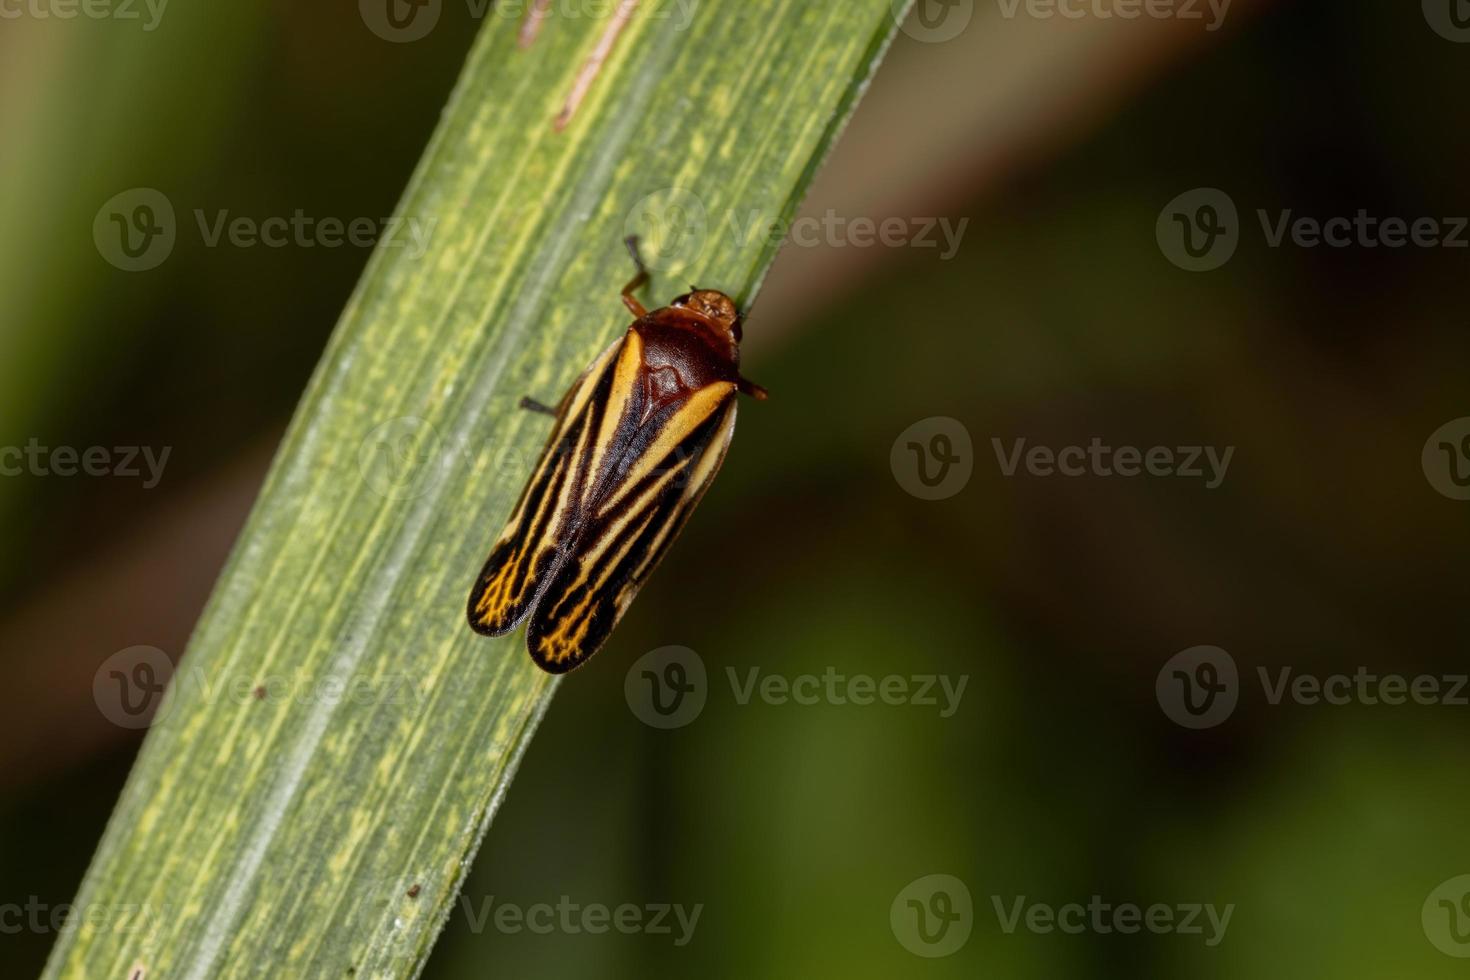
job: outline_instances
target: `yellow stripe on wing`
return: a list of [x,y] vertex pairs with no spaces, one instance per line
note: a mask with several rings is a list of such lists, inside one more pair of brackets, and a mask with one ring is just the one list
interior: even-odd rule
[[[597,651],[615,627],[652,570],[656,567],[719,469],[733,434],[736,407],[733,384],[713,409],[690,413],[705,424],[682,425],[684,438],[695,437],[696,442],[684,456],[674,459],[675,440],[648,466],[648,457],[640,458],[613,496],[628,501],[615,510],[605,510],[578,543],[578,551],[566,558],[538,602],[527,634],[528,648],[540,666],[557,673],[573,669]],[[632,497],[627,496],[639,477],[657,473]]]
[[717,382],[705,386],[692,394],[689,398],[668,421],[655,440],[628,470],[615,488],[603,499],[598,508],[598,516],[606,515],[649,475],[658,469],[669,465],[669,458],[677,447],[717,411],[723,402],[734,395],[737,386],[729,382]]
[[[573,502],[580,492],[579,479],[585,480],[585,472],[576,465],[588,453],[592,427],[588,420],[596,390],[623,342],[619,341],[607,347],[579,377],[563,399],[557,422],[510,520],[494,546],[470,597],[469,620],[479,632],[496,635],[512,630],[526,615],[546,575],[554,574],[554,555]],[[570,432],[580,425],[575,445],[563,446]]]
[[624,608],[629,604],[663,556],[700,500],[720,468],[733,438],[738,406],[736,399],[732,397],[717,431],[706,450],[701,454],[684,488],[680,509],[650,544],[643,561],[638,567],[620,600]]
[[623,448],[617,439],[617,433],[640,385],[643,372],[643,340],[636,330],[629,330],[617,357],[611,387],[608,393],[602,419],[587,467],[588,477],[584,485],[583,507],[590,509],[593,503],[589,496],[596,491],[611,451],[615,452]]

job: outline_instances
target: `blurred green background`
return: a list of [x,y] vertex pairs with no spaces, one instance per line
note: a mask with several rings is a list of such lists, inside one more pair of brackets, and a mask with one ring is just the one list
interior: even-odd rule
[[[849,216],[970,219],[960,250],[787,246],[747,328],[746,372],[774,395],[746,406],[724,475],[603,656],[561,686],[430,964],[429,977],[852,976],[1435,978],[1464,975],[1464,963],[1437,948],[1420,911],[1441,883],[1470,872],[1467,705],[1270,704],[1255,672],[1464,674],[1470,504],[1438,494],[1419,463],[1426,438],[1467,409],[1466,248],[1270,248],[1254,215],[1443,217],[1470,214],[1470,137],[1455,106],[1470,79],[1470,47],[1437,34],[1417,5],[1237,2],[1218,32],[1182,20],[1044,19],[980,3],[964,32],[940,44],[903,34],[806,208]],[[11,683],[0,727],[0,909],[70,901],[139,743],[92,703],[91,677],[107,655],[138,643],[178,655],[337,314],[368,256],[364,248],[209,248],[192,229],[194,209],[248,216],[386,217],[426,141],[478,23],[465,6],[448,3],[436,29],[415,43],[384,42],[352,7],[258,2],[167,8],[158,23],[21,17],[0,25],[0,446],[172,446],[163,481],[22,476],[0,480],[0,657]],[[1226,481],[1004,475],[992,442],[1083,446],[1096,436],[1113,445],[1236,447]],[[739,703],[726,673],[968,677],[960,706]],[[995,905],[1088,903],[1095,894],[1110,903],[1235,906],[1222,942],[1191,934],[1005,931]],[[158,269],[128,274],[105,262],[91,236],[96,211],[117,192],[156,187],[180,212],[179,244]],[[696,649],[709,673],[708,705],[687,727],[661,732],[642,723],[624,700],[624,674],[641,654],[671,643]],[[1229,650],[1241,672],[1239,708],[1221,726],[1193,731],[1172,723],[1155,696],[1155,677],[1176,652],[1205,643]],[[1192,187],[1222,188],[1240,209],[1240,249],[1217,271],[1191,274],[1170,263],[1154,232],[1164,205]],[[692,936],[496,929],[492,909],[563,901],[701,908]],[[958,495],[932,502],[906,494],[889,465],[900,432],[934,415],[959,419],[974,441],[973,477]],[[935,873],[960,879],[974,902],[970,940],[944,959],[914,956],[890,924],[890,907],[909,883]],[[55,936],[0,913],[0,964],[6,977],[36,972]]]

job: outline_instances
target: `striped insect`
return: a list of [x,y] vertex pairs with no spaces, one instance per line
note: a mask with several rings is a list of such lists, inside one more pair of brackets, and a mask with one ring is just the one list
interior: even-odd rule
[[682,528],[722,464],[735,427],[737,392],[765,399],[765,390],[740,376],[738,368],[742,319],[730,297],[719,291],[694,289],[660,310],[647,311],[634,294],[650,280],[633,237],[626,241],[638,273],[622,290],[623,303],[636,318],[624,336],[603,351],[571,387],[555,410],[525,398],[521,406],[554,415],[553,431],[503,533],[493,547],[468,599],[468,619],[475,632],[491,636],[506,634],[528,619],[525,642],[535,664],[556,675],[579,667],[601,647]]

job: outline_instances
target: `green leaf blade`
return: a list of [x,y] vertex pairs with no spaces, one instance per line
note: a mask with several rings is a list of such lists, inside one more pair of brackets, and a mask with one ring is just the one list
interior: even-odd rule
[[[600,348],[627,326],[615,293],[631,272],[619,239],[632,229],[647,236],[656,275],[649,299],[659,305],[693,280],[750,301],[778,246],[765,229],[789,215],[896,28],[889,0],[812,5],[794,0],[752,0],[736,5],[699,4],[688,28],[648,3],[634,15],[565,131],[552,124],[607,24],[606,18],[550,19],[530,51],[516,46],[517,22],[493,12],[400,208],[400,234],[379,244],[308,389],[251,518],[195,634],[77,899],[78,908],[141,906],[143,927],[126,931],[80,922],[60,937],[46,977],[126,977],[135,965],[155,977],[410,976],[421,970],[480,840],[557,683],[530,664],[520,634],[491,641],[472,635],[464,621],[465,596],[547,433],[547,419],[515,410],[522,394],[553,401]],[[604,683],[618,666],[600,658],[577,679]],[[701,214],[669,215],[668,202],[694,203]],[[420,255],[408,229],[431,230]]]

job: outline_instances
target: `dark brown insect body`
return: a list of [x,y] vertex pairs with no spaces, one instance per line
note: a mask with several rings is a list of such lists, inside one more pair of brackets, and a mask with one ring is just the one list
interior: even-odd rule
[[696,289],[649,313],[632,294],[649,278],[629,240],[639,274],[623,289],[623,302],[637,318],[622,338],[604,351],[577,380],[554,412],[557,422],[530,482],[470,594],[468,613],[471,627],[487,636],[507,633],[528,617],[527,646],[534,661],[548,672],[563,673],[580,665],[600,647],[683,526],[719,468],[734,430],[737,391],[764,398],[764,390],[739,376],[740,317],[732,300],[720,291]]

